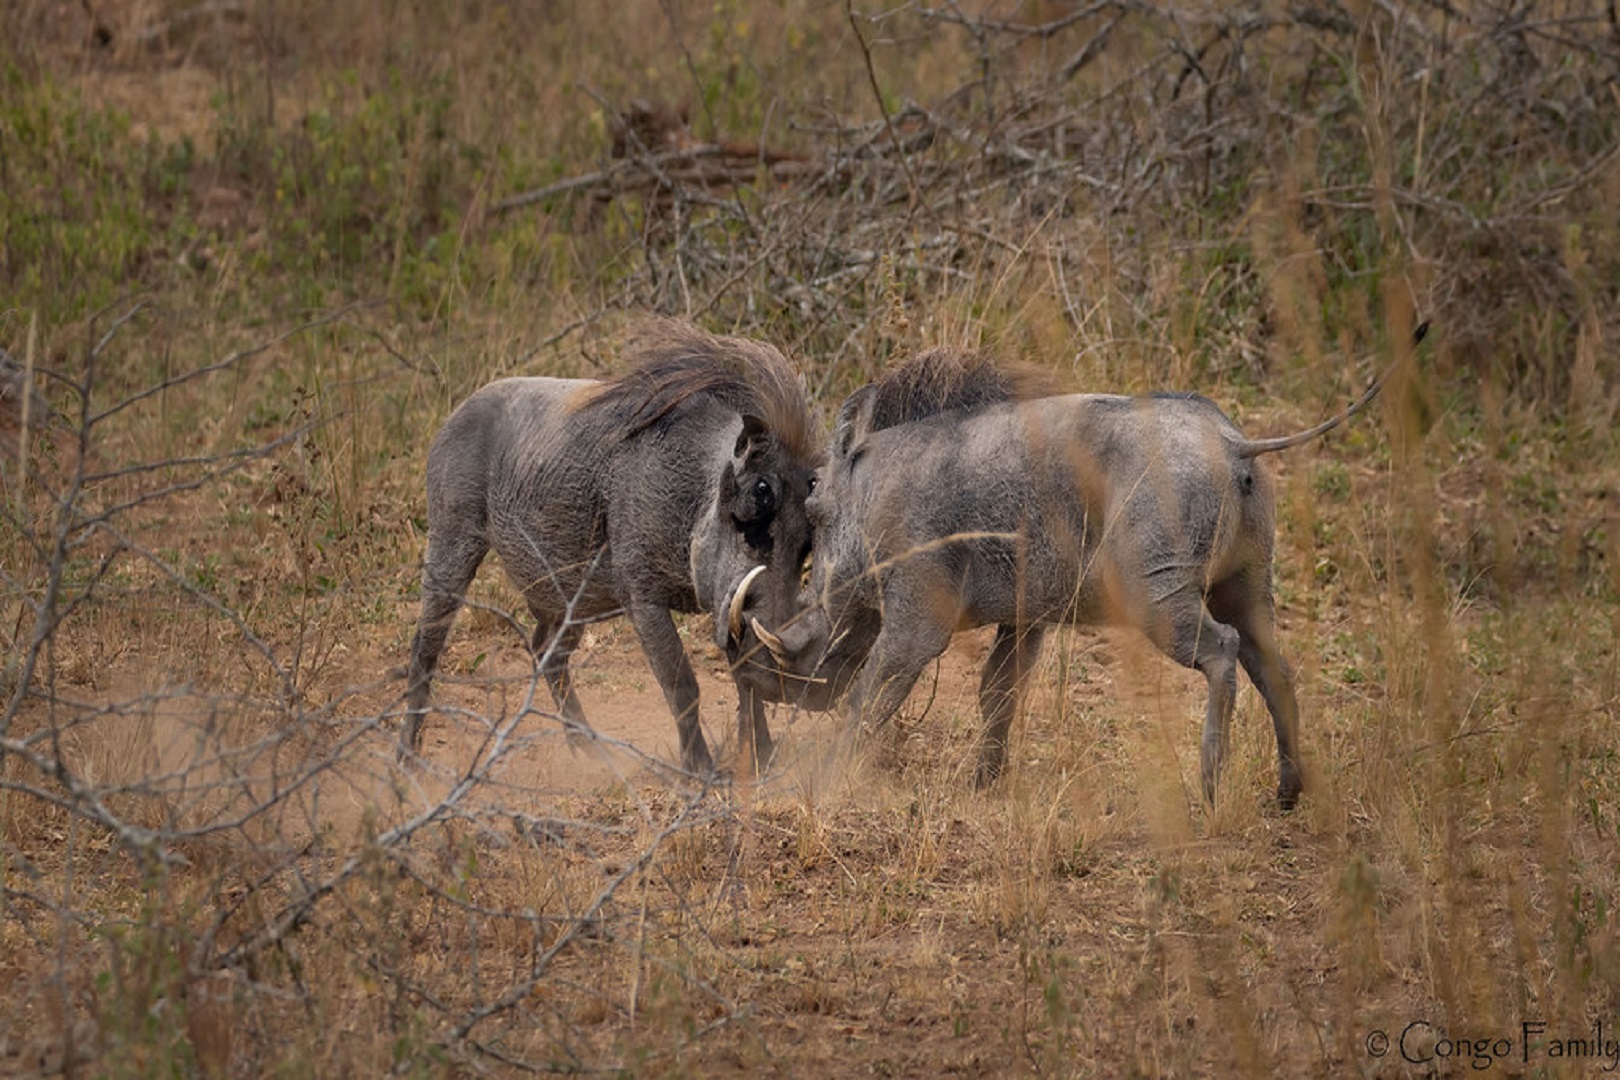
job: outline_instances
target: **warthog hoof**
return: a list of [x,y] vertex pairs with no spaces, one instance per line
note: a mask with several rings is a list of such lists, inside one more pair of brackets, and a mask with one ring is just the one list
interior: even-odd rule
[[582,723],[567,720],[563,720],[565,743],[571,754],[577,755],[582,751],[594,750],[596,743],[595,733],[589,726]]
[[976,790],[986,790],[996,783],[1002,772],[1005,759],[1005,747],[997,747],[993,750],[988,748],[982,751],[973,776],[973,785]]
[[1277,796],[1280,809],[1285,812],[1292,811],[1296,806],[1303,787],[1302,779],[1296,769],[1284,769],[1278,787]]
[[682,756],[682,766],[687,772],[699,777],[713,777],[716,773],[716,767],[710,752],[704,743],[700,742],[687,748]]

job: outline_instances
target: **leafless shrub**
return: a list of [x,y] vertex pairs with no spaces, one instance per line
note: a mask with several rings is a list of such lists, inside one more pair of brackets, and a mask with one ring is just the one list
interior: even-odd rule
[[[1603,380],[1546,362],[1547,341],[1521,340],[1526,311],[1546,311],[1560,352],[1573,353],[1578,337],[1614,339],[1616,311],[1603,222],[1620,169],[1614,125],[1606,118],[1620,50],[1611,14],[1599,4],[1374,6],[1358,16],[1337,4],[1216,8],[1104,2],[1069,5],[1043,23],[974,14],[963,5],[903,5],[872,16],[850,6],[849,20],[872,77],[872,121],[789,119],[799,147],[728,158],[722,143],[643,144],[620,122],[611,165],[494,203],[497,213],[586,193],[600,205],[639,196],[662,208],[644,216],[642,267],[622,301],[668,312],[740,320],[777,310],[787,338],[860,369],[893,346],[893,297],[975,296],[1036,264],[1061,280],[1067,326],[1083,337],[1120,298],[1097,294],[1099,278],[1122,278],[1127,294],[1152,293],[1160,243],[1192,250],[1227,229],[1239,254],[1222,256],[1226,293],[1201,306],[1204,362],[1225,365],[1263,357],[1271,335],[1309,354],[1321,347],[1268,317],[1268,286],[1241,252],[1254,219],[1260,232],[1281,222],[1329,278],[1374,292],[1380,272],[1404,281],[1423,309],[1459,331],[1452,345],[1462,362],[1495,371],[1509,389],[1562,404],[1574,387]],[[896,49],[883,41],[916,30],[959,34],[978,60],[971,79],[936,99],[887,110],[880,89]],[[1365,312],[1342,315],[1348,333],[1375,337],[1377,319]],[[1165,334],[1139,315],[1113,335]],[[1096,250],[1075,243],[1077,219],[1094,223]],[[1318,306],[1326,299],[1326,279],[1307,293]],[[1579,232],[1558,224],[1575,218],[1591,224]]]
[[[67,395],[78,447],[65,470],[42,469],[6,503],[3,597],[15,609],[0,733],[0,927],[37,978],[9,1003],[3,1058],[20,1067],[61,1070],[109,1054],[167,1055],[212,1070],[258,1070],[293,1051],[314,1062],[376,1062],[378,1053],[447,1054],[468,1064],[570,1062],[575,1067],[613,1066],[613,1049],[580,1032],[580,1010],[626,1008],[625,999],[597,984],[578,988],[577,954],[605,951],[625,956],[632,1012],[645,979],[692,996],[710,1025],[725,1024],[738,1008],[673,955],[646,948],[637,923],[680,916],[691,882],[658,892],[674,915],[649,914],[648,882],[679,866],[678,840],[731,830],[729,801],[705,787],[638,789],[640,769],[671,771],[633,747],[595,736],[592,753],[612,757],[629,799],[629,816],[572,817],[570,797],[512,778],[532,773],[534,756],[563,754],[561,720],[537,706],[539,671],[496,687],[496,709],[458,709],[463,738],[438,763],[399,767],[393,754],[403,689],[393,678],[367,684],[310,671],[311,624],[287,626],[238,609],[226,566],[188,551],[162,522],[187,497],[256,473],[274,491],[333,415],[311,420],[295,414],[255,441],[140,459],[115,455],[130,444],[108,435],[196,383],[242,375],[254,359],[354,316],[351,308],[321,316],[215,362],[128,392],[115,390],[123,340],[166,317],[140,303],[95,318],[74,369],[51,373]],[[288,1013],[322,1009],[366,986],[387,988],[378,1042],[352,1047],[324,1040],[289,1047]],[[527,886],[492,884],[469,868],[495,855],[518,867]],[[145,631],[138,641],[110,642],[101,631],[109,611]],[[309,524],[293,512],[280,519],[290,534]]]

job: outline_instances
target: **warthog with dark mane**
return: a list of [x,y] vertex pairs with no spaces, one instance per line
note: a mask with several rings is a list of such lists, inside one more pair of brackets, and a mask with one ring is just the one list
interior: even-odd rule
[[847,690],[851,732],[887,722],[955,631],[992,623],[999,628],[979,686],[983,726],[975,783],[992,783],[1003,766],[1016,700],[1049,624],[1123,624],[1136,628],[1172,659],[1205,675],[1210,689],[1200,748],[1204,795],[1213,801],[1241,664],[1264,698],[1273,720],[1279,756],[1278,802],[1292,808],[1303,786],[1297,748],[1298,713],[1289,665],[1276,645],[1272,585],[1275,498],[1271,477],[1258,458],[1315,439],[1361,410],[1380,389],[1382,376],[1345,412],[1304,432],[1276,439],[1248,440],[1214,403],[1195,394],[1028,396],[1007,373],[979,354],[935,349],[848,397],[837,420],[830,460],[807,507],[817,534],[809,592],[801,618],[776,631],[759,623],[745,630],[744,654],[757,641],[766,647],[739,671],[764,693],[823,710]]
[[[566,724],[586,727],[571,681],[568,661],[589,622],[627,613],[678,724],[682,766],[693,772],[710,772],[714,764],[699,723],[697,683],[670,612],[715,611],[716,637],[723,648],[746,616],[763,627],[780,626],[793,612],[812,536],[804,507],[823,453],[797,371],[772,346],[739,338],[712,336],[683,323],[655,322],[644,328],[632,346],[627,373],[607,382],[534,377],[502,379],[476,392],[455,411],[431,444],[427,468],[428,528],[420,623],[412,645],[404,746],[418,749],[431,681],[451,623],[482,560],[492,547],[536,620],[531,646]],[[739,684],[739,748],[745,761],[768,762],[771,747],[761,699]]]

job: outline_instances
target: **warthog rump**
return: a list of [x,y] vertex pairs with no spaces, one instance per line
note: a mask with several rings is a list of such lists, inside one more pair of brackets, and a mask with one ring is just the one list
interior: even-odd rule
[[[717,641],[735,656],[732,628],[751,618],[762,627],[777,626],[793,613],[812,534],[804,509],[822,453],[801,380],[786,359],[772,346],[740,338],[712,336],[686,324],[661,321],[646,325],[632,345],[627,373],[608,382],[546,378],[504,378],[477,391],[454,412],[431,444],[427,468],[428,528],[420,621],[411,649],[404,747],[418,749],[432,677],[452,622],[479,565],[492,547],[536,620],[531,646],[566,724],[577,730],[587,726],[570,678],[569,659],[587,623],[627,613],[678,724],[682,766],[693,772],[711,772],[714,763],[698,720],[698,686],[670,612],[715,611]],[[739,745],[745,762],[767,762],[772,748],[760,696],[739,684]]]
[[841,407],[829,462],[807,508],[816,533],[811,580],[799,619],[758,638],[775,662],[750,665],[741,676],[772,694],[812,708],[828,708],[846,690],[851,731],[886,723],[955,631],[994,623],[998,631],[979,686],[983,728],[975,782],[989,784],[1001,771],[1017,699],[1048,625],[1115,623],[1136,628],[1173,660],[1204,673],[1210,690],[1200,746],[1204,794],[1212,802],[1235,697],[1239,664],[1261,692],[1273,720],[1279,756],[1278,802],[1292,808],[1303,786],[1298,751],[1298,713],[1290,667],[1276,646],[1272,582],[1275,499],[1272,479],[1258,458],[1317,438],[1367,405],[1382,384],[1382,376],[1346,412],[1308,431],[1277,439],[1248,440],[1214,403],[1195,394],[1028,396],[990,360],[976,354],[934,349],[853,394]]

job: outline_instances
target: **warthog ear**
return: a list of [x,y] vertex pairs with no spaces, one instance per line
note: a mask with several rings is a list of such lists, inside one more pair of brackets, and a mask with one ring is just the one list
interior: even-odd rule
[[755,415],[747,414],[743,416],[743,425],[734,449],[734,456],[745,461],[753,454],[763,449],[770,435],[770,430],[763,419]]
[[841,406],[836,423],[833,443],[835,456],[846,459],[855,445],[867,434],[870,428],[872,410],[875,398],[875,392],[872,386],[868,385],[852,393]]

